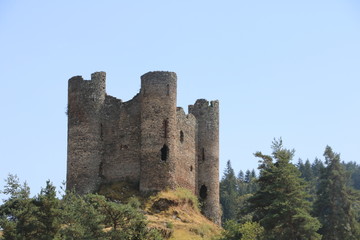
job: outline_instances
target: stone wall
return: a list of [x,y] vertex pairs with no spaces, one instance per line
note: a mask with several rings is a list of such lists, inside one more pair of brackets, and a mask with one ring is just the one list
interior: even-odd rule
[[141,77],[141,136],[141,164],[140,187],[140,191],[150,191],[164,189],[167,187],[174,188],[176,185],[174,177],[176,158],[176,139],[177,135],[176,126],[176,74],[169,72],[149,72]]
[[102,120],[103,131],[102,135],[103,141],[103,145],[102,172],[102,178],[104,182],[112,182],[128,180],[132,182],[139,182],[140,174],[140,110],[139,96],[138,95],[129,101],[122,104],[120,100],[107,95],[103,109]]
[[73,189],[82,194],[92,192],[96,192],[101,184],[128,181],[139,184],[140,192],[158,191],[168,188],[184,187],[190,190],[200,198],[204,205],[203,211],[205,215],[220,225],[219,186],[219,110],[217,101],[209,102],[203,99],[197,100],[194,105],[189,106],[189,114],[185,114],[183,108],[177,108],[177,75],[172,72],[151,72],[144,74],[141,78],[141,91],[134,98],[126,102],[105,94],[105,72],[92,73],[91,80],[84,80],[79,76],[74,77],[69,80],[68,98],[68,140],[67,189]]
[[196,118],[192,114],[186,115],[182,108],[178,108],[177,113],[177,134],[176,138],[177,146],[177,162],[175,174],[176,181],[178,185],[186,188],[191,190],[196,195],[196,182],[197,172],[196,151],[196,147],[197,133],[196,135],[197,125]]
[[67,175],[68,189],[75,189],[81,193],[86,193],[91,192],[100,184],[99,173],[99,159],[101,159],[102,151],[100,136],[100,130],[99,113],[105,98],[105,72],[99,72],[91,75],[91,81],[85,81],[79,76],[69,79],[68,98],[68,158]]
[[197,129],[198,137],[197,153],[198,159],[198,180],[197,184],[198,188],[198,194],[203,204],[203,210],[204,214],[216,223],[220,224],[221,220],[221,212],[219,202],[219,105],[218,101],[211,101],[210,103],[204,99],[198,99],[194,105],[189,106],[189,113],[193,114],[196,117],[198,125]]

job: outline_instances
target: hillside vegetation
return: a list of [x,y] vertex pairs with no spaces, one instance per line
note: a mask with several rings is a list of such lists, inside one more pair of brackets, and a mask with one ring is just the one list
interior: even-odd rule
[[218,238],[221,228],[205,218],[200,212],[197,198],[186,189],[167,190],[150,196],[141,195],[134,185],[126,183],[120,183],[105,185],[100,188],[100,194],[94,194],[78,195],[72,192],[66,192],[60,199],[56,197],[56,188],[48,181],[45,188],[35,197],[29,197],[30,190],[26,183],[20,184],[18,178],[13,175],[9,175],[2,193],[8,196],[0,207],[0,240],[28,240],[32,239],[43,240],[53,239],[58,240],[64,239],[89,240],[156,240],[171,239],[175,240],[188,239],[198,240],[205,239],[209,240]]
[[205,240],[216,239],[220,234],[220,227],[209,220],[200,213],[198,199],[187,190],[181,188],[174,191],[163,191],[154,196],[149,198],[146,204],[145,209],[147,218],[149,221],[149,226],[160,230],[165,236],[170,237],[171,240],[200,240],[204,239]]
[[138,187],[131,183],[121,182],[101,186],[99,193],[114,201],[126,203],[130,199],[135,196],[141,201],[143,211],[148,221],[148,227],[159,230],[164,238],[172,240],[187,240],[191,239],[196,240],[207,240],[216,239],[220,236],[221,228],[209,220],[201,214],[200,207],[197,197],[192,194],[189,190],[183,188],[179,188],[175,190],[165,190],[160,192],[155,195],[151,195],[145,196],[140,194],[137,189]]

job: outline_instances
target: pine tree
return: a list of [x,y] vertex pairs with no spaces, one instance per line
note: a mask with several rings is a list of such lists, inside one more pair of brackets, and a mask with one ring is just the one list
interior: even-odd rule
[[33,200],[34,204],[38,207],[38,211],[36,213],[37,220],[39,221],[39,225],[37,230],[38,234],[37,240],[53,240],[61,227],[60,215],[61,217],[60,200],[56,196],[56,189],[54,185],[49,181],[46,182],[46,187],[41,190],[40,194]]
[[288,240],[289,239],[295,240],[310,239],[320,239],[320,235],[316,233],[320,226],[318,220],[310,216],[310,204],[306,199],[308,196],[305,191],[305,183],[300,177],[300,173],[296,167],[290,162],[294,154],[294,150],[288,150],[283,148],[281,139],[278,141],[274,140],[272,147],[273,151],[272,156],[264,155],[258,151],[255,155],[263,160],[259,166],[260,174],[258,181],[259,189],[253,196],[249,198],[249,208],[253,213],[253,220],[258,222],[264,227],[265,231],[266,239]]
[[314,213],[319,219],[322,225],[321,229],[319,231],[323,236],[323,240],[338,240],[347,239],[345,240],[359,239],[358,223],[356,222],[352,207],[352,203],[350,199],[349,193],[346,187],[346,182],[344,178],[345,174],[340,162],[340,155],[332,151],[331,147],[327,146],[324,153],[326,167],[322,172],[319,187],[317,194],[317,200],[314,205]]
[[9,196],[0,207],[0,226],[3,231],[3,240],[17,240],[38,239],[38,234],[39,222],[36,216],[38,209],[34,204],[32,199],[29,197],[30,193],[30,189],[26,183],[20,184],[19,179],[16,175],[9,175],[6,180],[6,184],[4,189],[2,193]]
[[222,221],[224,224],[227,220],[234,219],[235,219],[237,215],[237,199],[239,195],[238,194],[238,181],[235,175],[235,173],[231,165],[231,164],[230,160],[228,160],[226,168],[225,168],[223,176],[220,182],[220,202],[222,206],[223,213],[222,217]]
[[244,173],[241,169],[238,174],[238,179],[240,182],[244,182]]

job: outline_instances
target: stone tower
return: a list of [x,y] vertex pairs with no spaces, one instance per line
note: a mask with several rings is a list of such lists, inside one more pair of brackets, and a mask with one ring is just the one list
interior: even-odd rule
[[105,72],[98,72],[91,75],[91,81],[85,81],[79,76],[74,77],[69,80],[68,95],[68,147],[67,180],[67,188],[70,189],[76,188],[80,193],[85,193],[90,192],[98,186],[100,182],[99,175],[99,166],[102,155],[101,132],[100,114],[105,98]]
[[195,105],[189,105],[189,113],[193,114],[196,118],[198,123],[197,127],[198,139],[197,147],[198,161],[198,178],[197,185],[199,192],[199,196],[203,203],[203,213],[211,219],[215,219],[222,214],[221,213],[219,203],[219,105],[218,101],[212,101],[209,103],[206,99],[201,99],[196,101]]
[[195,104],[189,106],[189,114],[185,114],[184,110],[177,106],[177,75],[172,72],[151,72],[144,74],[141,78],[141,90],[134,98],[126,102],[106,94],[105,87],[105,72],[98,72],[91,75],[91,80],[84,80],[80,75],[69,79],[68,98],[68,149],[67,172],[67,188],[72,189],[82,194],[97,191],[101,184],[128,181],[138,184],[140,192],[158,191],[168,188],[185,187],[198,196],[203,203],[203,214],[219,225],[220,223],[219,188],[219,108],[218,101],[209,102],[203,99],[197,100]]
[[176,124],[177,119],[176,110],[176,94],[177,86],[175,73],[165,72],[149,72],[141,77],[141,160],[140,191],[145,191],[163,189],[167,187],[176,188],[175,175],[176,147],[176,137],[177,133]]

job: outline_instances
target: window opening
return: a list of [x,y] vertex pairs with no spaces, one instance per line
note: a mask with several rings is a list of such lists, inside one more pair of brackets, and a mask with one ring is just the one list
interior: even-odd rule
[[103,138],[103,125],[101,122],[100,127],[100,139],[102,142]]
[[184,139],[184,134],[182,130],[180,132],[180,142],[183,143]]
[[170,94],[170,88],[168,83],[167,85],[167,96],[171,95]]
[[99,170],[98,175],[100,178],[104,178],[103,171],[103,162],[100,162],[99,166]]
[[206,149],[202,148],[202,161],[205,161],[205,150]]
[[162,161],[166,161],[168,158],[169,153],[169,149],[167,145],[165,143],[161,149],[161,159]]
[[207,187],[204,185],[202,185],[200,189],[200,195],[201,199],[206,199],[207,195]]
[[191,164],[190,169],[191,173],[193,170],[193,166]]
[[168,136],[168,119],[165,119],[163,122],[164,136],[164,138],[167,138]]

